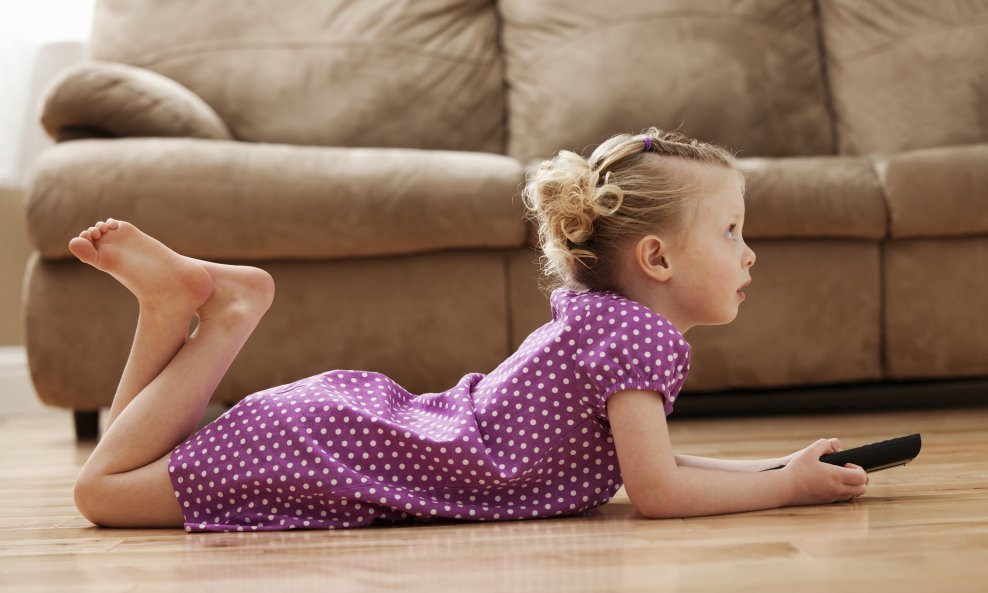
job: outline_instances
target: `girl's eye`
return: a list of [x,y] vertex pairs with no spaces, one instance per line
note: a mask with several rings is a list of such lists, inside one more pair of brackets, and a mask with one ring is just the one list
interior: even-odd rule
[[733,238],[735,237],[736,224],[731,224],[728,229],[727,232],[728,237]]

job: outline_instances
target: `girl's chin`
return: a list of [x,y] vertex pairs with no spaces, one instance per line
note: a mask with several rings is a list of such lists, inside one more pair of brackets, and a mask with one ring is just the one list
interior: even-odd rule
[[739,306],[734,306],[728,311],[723,320],[719,323],[724,324],[730,323],[734,321],[738,315],[739,311]]
[[694,324],[690,327],[701,326],[710,326],[725,325],[734,321],[738,315],[736,309],[733,313],[729,313],[719,318],[711,318],[701,323]]

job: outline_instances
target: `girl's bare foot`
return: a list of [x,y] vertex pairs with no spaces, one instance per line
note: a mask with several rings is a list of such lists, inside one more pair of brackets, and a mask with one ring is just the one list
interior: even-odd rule
[[271,304],[275,286],[270,275],[259,268],[219,264],[180,255],[127,222],[109,219],[85,230],[69,244],[70,251],[80,260],[110,274],[133,292],[140,302],[143,313],[181,314],[187,319],[195,313],[201,322],[222,320],[232,328],[252,330]]
[[242,326],[251,332],[272,303],[275,289],[272,277],[265,271],[256,267],[222,264],[200,260],[195,260],[206,269],[212,279],[213,289],[212,294],[197,311],[201,323],[209,323],[215,320],[222,320],[226,324],[232,326]]
[[141,304],[142,313],[160,310],[191,315],[207,301],[213,290],[213,282],[210,275],[199,261],[181,255],[141,231],[130,223],[108,219],[84,231],[70,241],[69,250],[80,260],[111,275],[132,292]]

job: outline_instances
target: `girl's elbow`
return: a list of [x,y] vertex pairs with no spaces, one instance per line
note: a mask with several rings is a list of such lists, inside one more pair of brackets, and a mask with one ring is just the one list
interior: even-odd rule
[[646,496],[633,497],[629,496],[633,505],[639,514],[648,519],[673,519],[685,517],[684,507],[674,493],[659,490]]
[[636,507],[638,511],[644,518],[652,520],[679,519],[685,515],[672,505],[664,504],[650,505],[646,507]]

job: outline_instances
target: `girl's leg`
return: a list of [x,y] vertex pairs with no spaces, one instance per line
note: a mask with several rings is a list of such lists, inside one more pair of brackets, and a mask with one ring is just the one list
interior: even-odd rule
[[[167,459],[172,449],[192,433],[212,393],[271,302],[274,287],[269,275],[259,269],[208,263],[182,257],[125,222],[108,225],[106,235],[98,224],[96,236],[91,230],[72,242],[72,250],[80,259],[112,274],[136,295],[145,318],[144,333],[137,337],[117,394],[116,415],[80,474],[76,487],[76,502],[85,516],[96,523],[111,526],[142,526],[181,525],[182,519],[167,473]],[[186,315],[188,304],[208,292],[208,296],[196,311],[201,322],[187,342],[184,338],[191,315]],[[192,269],[202,270],[208,278],[208,290],[202,290],[201,281],[189,282],[187,277],[200,276]],[[184,303],[185,311],[174,303]]]
[[[120,243],[128,243],[130,231],[127,224],[121,232],[109,233],[119,229],[119,222],[111,219],[87,229],[70,242],[70,250],[82,261],[111,274],[137,296],[140,309],[134,342],[111,405],[106,424],[107,430],[127,405],[162,370],[188,338],[190,322],[196,311],[212,293],[212,280],[202,266],[181,257],[174,257],[168,248],[148,236],[141,250],[131,249],[124,258]],[[131,268],[150,257],[162,256],[169,262],[170,274],[166,279],[147,273],[137,279],[131,279]]]

